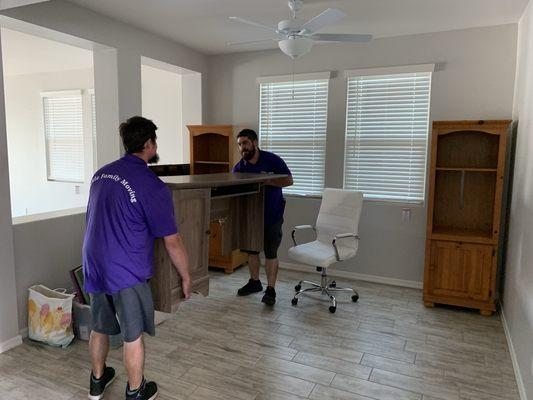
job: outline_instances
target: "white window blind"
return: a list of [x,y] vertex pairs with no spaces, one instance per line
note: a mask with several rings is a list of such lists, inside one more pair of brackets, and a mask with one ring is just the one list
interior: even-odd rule
[[362,191],[367,198],[412,202],[424,202],[430,97],[431,72],[421,72],[365,75],[366,76],[348,76],[344,188]]
[[324,182],[326,134],[329,73],[321,73],[296,76],[293,81],[291,77],[279,77],[273,81],[260,81],[260,125],[259,132],[261,149],[273,152],[284,159],[292,173],[295,184],[284,189],[284,193],[306,195],[322,194]]
[[84,182],[84,155],[82,109],[82,98],[80,90],[59,92],[48,92],[42,94],[44,119],[44,125],[46,148],[48,180],[74,182]]

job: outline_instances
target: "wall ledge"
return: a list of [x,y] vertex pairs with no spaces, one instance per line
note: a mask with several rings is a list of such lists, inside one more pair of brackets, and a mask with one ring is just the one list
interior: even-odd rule
[[73,215],[82,214],[86,213],[86,207],[80,207],[78,208],[74,208],[43,213],[17,217],[12,218],[13,225],[17,225],[52,219],[64,217]]

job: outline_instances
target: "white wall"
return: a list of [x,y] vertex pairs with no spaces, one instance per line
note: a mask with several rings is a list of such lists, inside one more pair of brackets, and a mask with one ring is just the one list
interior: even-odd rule
[[199,105],[207,102],[202,100],[203,87],[201,74],[197,73],[187,73],[182,75],[182,100],[184,98],[182,110],[182,132],[184,132],[183,141],[183,163],[190,163],[190,136],[186,125],[198,125],[202,124],[202,109]]
[[[437,63],[437,70],[432,79],[431,120],[456,119],[510,118],[512,112],[513,92],[515,72],[517,25],[508,25],[374,40],[368,44],[336,44],[315,46],[309,54],[296,61],[294,67],[295,73],[304,72],[335,71],[330,82],[326,160],[326,187],[338,187],[342,186],[343,172],[345,110],[346,91],[343,70],[350,69],[403,65]],[[360,273],[421,283],[423,276],[426,206],[411,206],[412,218],[410,223],[402,223],[401,212],[406,205],[365,201],[360,225],[361,242],[358,255],[353,260],[339,265],[338,268]],[[257,129],[259,100],[257,77],[262,76],[291,74],[292,67],[290,59],[278,50],[209,57],[209,123],[243,125]],[[290,228],[294,225],[314,222],[319,208],[319,199],[288,198],[285,216],[285,236],[279,253],[282,261],[288,261],[286,254],[290,243]]]
[[[13,240],[13,231],[11,223],[9,187],[9,178],[7,154],[7,139],[5,123],[5,119],[4,96],[0,94],[0,250],[1,257],[0,266],[0,353],[22,342],[18,334],[17,317],[16,287],[15,284],[15,266]],[[0,50],[0,74],[2,74],[2,53]],[[0,78],[0,93],[3,93],[3,80]]]
[[518,129],[514,170],[514,177],[511,208],[509,239],[508,244],[503,307],[515,357],[516,364],[519,368],[519,385],[523,399],[533,399],[533,247],[531,243],[533,236],[533,160],[531,156],[533,149],[533,3],[530,2],[519,24],[518,53],[515,101],[513,116],[518,122]]
[[175,72],[171,72],[161,69],[146,65],[141,65],[142,79],[142,115],[147,118],[153,120],[158,127],[157,133],[158,139],[158,153],[160,157],[160,164],[179,164],[183,163],[183,142],[182,119],[181,75]]
[[[93,87],[93,69],[54,72],[26,75],[5,76],[6,115],[11,193],[12,217],[86,206],[88,197],[89,184],[93,171],[92,126],[89,89]],[[46,151],[41,92],[63,90],[82,89],[83,103],[83,124],[85,155],[84,159],[85,173],[85,183],[52,182],[47,180]],[[79,186],[79,195],[75,191],[75,186]]]

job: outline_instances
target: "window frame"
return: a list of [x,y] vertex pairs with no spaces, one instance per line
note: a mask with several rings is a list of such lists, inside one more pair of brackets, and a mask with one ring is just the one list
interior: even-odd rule
[[[259,95],[259,102],[258,113],[259,119],[258,123],[259,127],[258,132],[258,140],[261,149],[262,132],[261,133],[262,124],[262,117],[263,113],[262,105],[263,101],[262,94],[262,84],[283,83],[299,82],[310,81],[317,81],[326,80],[325,116],[324,127],[323,161],[322,174],[322,183],[321,188],[311,192],[294,192],[290,188],[284,189],[284,195],[288,196],[312,198],[320,197],[325,186],[326,171],[327,129],[329,110],[329,89],[331,76],[331,72],[327,71],[325,72],[307,73],[301,74],[283,75],[259,77],[257,79]],[[288,164],[290,170],[291,167],[286,159],[283,160]],[[263,148],[267,151],[273,151],[268,148]]]

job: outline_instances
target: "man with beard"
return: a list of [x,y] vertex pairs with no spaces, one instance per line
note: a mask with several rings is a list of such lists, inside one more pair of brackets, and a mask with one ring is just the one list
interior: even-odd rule
[[161,180],[149,169],[147,164],[157,162],[156,125],[150,120],[135,115],[120,125],[120,133],[126,154],[120,159],[105,166],[96,172],[92,180],[87,211],[87,226],[83,247],[84,286],[91,298],[92,331],[90,335],[89,348],[92,364],[89,399],[98,400],[102,398],[107,387],[115,378],[115,370],[105,364],[109,348],[109,335],[122,333],[124,341],[124,363],[128,378],[126,389],[126,399],[151,400],[157,397],[157,384],[144,379],[144,354],[143,331],[153,336],[155,332],[153,299],[148,281],[153,275],[152,263],[154,238],[162,237],[167,251],[182,281],[182,288],[186,299],[190,297],[190,279],[188,269],[188,258],[176,225],[171,192]]
[[[282,158],[271,152],[260,150],[258,146],[258,138],[256,132],[250,129],[243,129],[237,136],[237,141],[242,158],[233,168],[233,172],[240,172],[274,174],[285,174],[289,177],[265,181],[264,218],[264,239],[265,267],[267,278],[267,285],[262,302],[270,306],[274,305],[276,300],[275,286],[279,263],[277,257],[277,251],[281,242],[283,218],[285,203],[282,192],[282,188],[294,184],[291,172]],[[263,289],[259,276],[260,261],[258,252],[250,251],[243,249],[249,256],[248,264],[250,273],[250,280],[238,290],[238,295],[243,296],[262,291]]]

